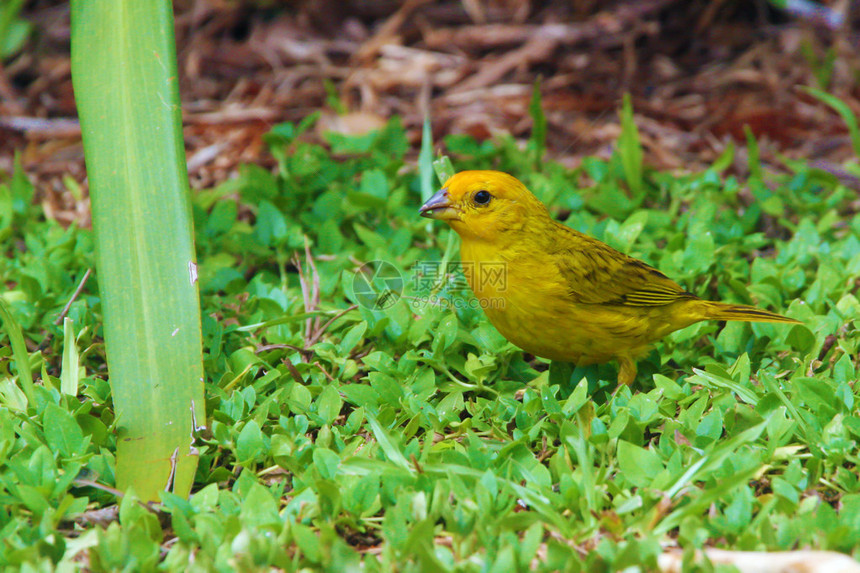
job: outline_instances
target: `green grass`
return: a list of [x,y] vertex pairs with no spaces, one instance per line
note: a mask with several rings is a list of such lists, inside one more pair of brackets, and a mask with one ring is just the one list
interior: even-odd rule
[[[757,304],[804,321],[802,326],[701,323],[669,336],[641,364],[637,385],[614,396],[614,365],[579,370],[526,357],[491,328],[456,274],[435,282],[431,263],[457,262],[456,240],[445,226],[418,217],[423,179],[405,158],[408,142],[396,118],[377,134],[349,138],[332,134],[324,147],[300,139],[305,125],[278,125],[268,137],[277,171],[246,165],[238,177],[194,196],[203,322],[207,425],[196,442],[201,457],[190,501],[166,493],[156,513],[114,493],[115,420],[107,381],[95,275],[70,309],[77,340],[69,341],[54,320],[93,261],[91,232],[58,227],[27,199],[33,194],[20,171],[0,185],[3,298],[27,339],[35,385],[36,414],[25,413],[7,325],[0,354],[0,564],[48,569],[88,564],[92,570],[310,570],[423,571],[616,570],[632,565],[653,569],[662,546],[781,550],[813,546],[860,556],[860,509],[857,335],[860,220],[852,210],[857,193],[825,174],[794,163],[790,175],[776,175],[757,164],[746,182],[725,174],[732,150],[705,172],[676,176],[643,168],[634,126],[627,122],[620,151],[609,162],[590,157],[574,172],[540,159],[541,141],[524,153],[512,139],[481,143],[458,135],[444,141],[457,169],[498,168],[519,176],[567,224],[647,261],[702,297]],[[403,297],[369,309],[354,289],[359,262],[385,261],[402,273]],[[77,397],[61,393],[62,368],[82,366]],[[119,503],[118,520],[93,526],[94,511]],[[372,284],[395,286],[386,275]]]

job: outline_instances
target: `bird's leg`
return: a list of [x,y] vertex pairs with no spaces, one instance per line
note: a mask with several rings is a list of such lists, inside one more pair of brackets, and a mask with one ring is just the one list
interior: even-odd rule
[[635,380],[637,372],[637,365],[635,360],[629,355],[623,355],[618,357],[619,372],[618,375],[618,382],[619,388],[623,385],[630,386]]

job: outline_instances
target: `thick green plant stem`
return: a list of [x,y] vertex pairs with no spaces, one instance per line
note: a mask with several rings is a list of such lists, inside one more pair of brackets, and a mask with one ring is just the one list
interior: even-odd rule
[[117,487],[123,491],[131,485],[142,500],[156,500],[163,489],[185,496],[189,493],[197,463],[193,433],[205,422],[201,328],[190,200],[181,127],[172,7],[168,0],[73,0],[72,5],[72,76],[81,125],[90,189],[97,256],[97,275],[104,319],[104,332],[112,393],[117,416]]

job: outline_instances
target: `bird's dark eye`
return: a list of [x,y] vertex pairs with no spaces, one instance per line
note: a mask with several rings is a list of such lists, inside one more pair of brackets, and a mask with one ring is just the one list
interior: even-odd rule
[[490,202],[492,196],[488,191],[484,190],[479,190],[474,196],[474,202],[480,205],[484,205]]

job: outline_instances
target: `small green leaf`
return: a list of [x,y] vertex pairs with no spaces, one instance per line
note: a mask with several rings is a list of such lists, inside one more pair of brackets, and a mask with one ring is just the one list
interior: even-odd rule
[[64,317],[64,345],[62,367],[60,378],[61,382],[61,391],[65,394],[72,396],[76,396],[78,392],[79,379],[80,375],[79,356],[76,343],[73,320],[68,317]]
[[754,134],[748,125],[744,125],[744,131],[747,143],[748,159],[748,167],[752,177],[760,180],[762,177],[762,169],[758,144]]
[[723,421],[722,416],[719,410],[715,409],[703,418],[701,422],[696,429],[696,436],[703,438],[702,443],[697,443],[697,445],[702,446],[717,440],[722,435],[723,427]]
[[318,447],[313,450],[313,461],[321,476],[325,479],[333,479],[336,477],[338,468],[340,464],[340,458],[336,453],[328,449]]
[[360,322],[351,328],[343,337],[341,341],[338,345],[338,351],[341,356],[348,356],[349,354],[362,339],[367,329],[367,322]]
[[834,109],[841,117],[848,128],[855,155],[860,157],[860,127],[856,116],[851,108],[844,102],[838,98],[821,90],[809,87],[799,88]]
[[786,341],[791,347],[804,355],[810,352],[814,348],[816,341],[815,335],[811,332],[809,328],[803,325],[794,325],[789,332],[786,338]]
[[397,447],[388,433],[380,424],[374,415],[367,411],[367,418],[376,439],[380,447],[383,451],[388,460],[400,467],[408,470],[412,472],[413,468],[403,454]]
[[40,489],[26,484],[22,484],[17,487],[19,497],[22,503],[31,511],[39,517],[50,508],[50,504]]
[[627,441],[619,440],[617,452],[619,466],[621,470],[621,475],[629,482],[639,487],[646,487],[651,484],[655,476],[664,469],[663,463],[654,451],[637,446]]
[[255,420],[249,420],[244,426],[237,437],[236,444],[236,449],[237,461],[241,464],[251,464],[257,456],[261,454],[264,446],[261,429]]
[[282,213],[269,201],[263,200],[258,205],[257,219],[255,229],[255,235],[260,243],[267,246],[273,246],[288,235],[288,227],[285,219]]
[[331,424],[339,415],[343,405],[343,401],[338,391],[332,386],[326,386],[317,399],[317,409],[318,413],[322,419],[324,424]]
[[278,511],[278,502],[267,488],[258,483],[252,483],[243,501],[241,509],[240,517],[243,523],[247,527],[262,527],[280,524],[281,520]]
[[421,194],[422,202],[427,201],[434,193],[435,186],[433,184],[433,140],[431,123],[429,115],[426,115],[423,122],[421,147],[418,158],[419,176]]
[[450,159],[448,156],[442,156],[433,162],[433,166],[440,184],[444,184],[449,178],[453,176],[456,172]]
[[375,500],[378,498],[380,489],[380,478],[374,474],[370,474],[360,478],[349,490],[345,498],[352,506],[354,511],[359,514],[371,508]]
[[312,563],[319,563],[321,559],[321,550],[319,537],[314,533],[312,529],[306,526],[294,522],[290,527],[297,549]]
[[390,193],[389,184],[385,174],[381,169],[373,169],[364,173],[361,180],[360,189],[365,194],[381,200],[384,204]]
[[84,442],[83,431],[70,413],[56,404],[51,403],[46,406],[43,416],[43,427],[48,445],[53,451],[58,452],[64,457],[70,457],[81,454]]
[[638,129],[635,123],[630,95],[625,93],[623,99],[621,114],[621,134],[618,141],[618,151],[624,171],[625,179],[634,197],[638,197],[642,194],[644,182],[643,175],[643,154]]
[[18,380],[30,406],[35,404],[35,394],[31,368],[30,369],[29,356],[21,328],[17,321],[11,313],[4,299],[0,296],[0,319],[12,346],[12,352],[18,372]]

